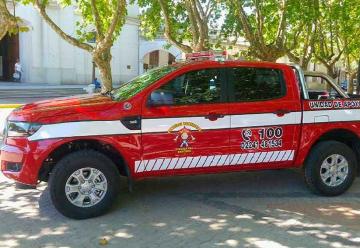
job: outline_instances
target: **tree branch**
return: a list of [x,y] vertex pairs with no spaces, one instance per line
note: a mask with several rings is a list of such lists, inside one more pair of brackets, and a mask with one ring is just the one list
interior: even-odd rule
[[256,10],[257,27],[257,31],[256,34],[258,38],[261,42],[262,43],[264,43],[263,35],[264,19],[263,15],[262,14],[261,7],[259,1],[260,0],[255,0],[254,2]]
[[7,8],[6,1],[7,0],[0,0],[0,27],[2,27],[0,31],[0,40],[9,32],[7,31],[14,29],[18,27],[18,21],[16,17],[10,14],[10,13]]
[[188,13],[190,23],[190,27],[192,31],[192,40],[194,45],[198,43],[199,41],[199,31],[196,19],[191,6],[191,2],[189,1],[185,1],[185,7]]
[[[196,23],[199,30],[199,37],[198,44],[196,44],[197,49],[196,50],[202,49],[202,48],[204,45],[204,43],[208,35],[207,20],[204,20],[202,19],[197,6],[196,0],[190,0],[192,9],[193,12],[197,23]],[[202,8],[201,5],[200,7]]]
[[46,12],[45,7],[46,6],[42,4],[41,5],[40,0],[34,0],[35,8],[36,8],[41,16],[52,29],[65,40],[69,43],[75,46],[85,50],[89,52],[92,52],[94,48],[91,45],[81,42],[73,37],[67,34],[56,25]]
[[242,6],[243,2],[244,1],[233,1],[238,5],[236,6],[238,10],[237,13],[238,17],[240,20],[242,24],[244,32],[245,32],[245,38],[252,44],[257,44],[257,41],[255,37],[250,23],[248,19],[245,11]]
[[95,0],[91,0],[90,3],[92,11],[94,17],[95,25],[98,37],[101,39],[103,38],[103,34],[102,25],[98,10],[96,5],[96,1]]
[[112,21],[107,31],[104,36],[104,37],[99,43],[100,50],[105,51],[112,43],[113,34],[115,30],[119,23],[120,19],[121,18],[125,18],[126,6],[126,0],[118,0],[112,17]]
[[179,42],[172,36],[170,27],[171,23],[167,8],[166,3],[165,4],[164,0],[158,0],[164,17],[165,31],[164,33],[166,38],[174,45],[184,52],[191,52],[192,50],[192,48]]
[[279,12],[280,19],[277,31],[276,42],[278,46],[283,46],[284,42],[285,31],[286,25],[287,20],[286,19],[287,6],[286,5],[286,0],[282,0],[281,2],[281,6]]

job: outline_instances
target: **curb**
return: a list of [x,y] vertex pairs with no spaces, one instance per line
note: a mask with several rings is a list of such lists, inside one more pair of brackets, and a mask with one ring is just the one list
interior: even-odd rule
[[0,104],[0,109],[7,109],[11,108],[9,109],[17,108],[23,105],[24,104]]

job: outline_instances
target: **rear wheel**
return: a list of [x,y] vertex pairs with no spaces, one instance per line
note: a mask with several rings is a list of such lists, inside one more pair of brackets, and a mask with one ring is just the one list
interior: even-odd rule
[[335,141],[325,141],[317,144],[311,151],[305,163],[304,174],[306,182],[311,190],[318,194],[329,196],[334,196],[339,195],[346,191],[352,184],[356,174],[357,161],[354,152],[345,144]]
[[71,153],[58,162],[51,174],[49,184],[51,198],[54,205],[59,212],[68,217],[76,219],[82,219],[89,218],[101,215],[108,211],[119,191],[119,174],[117,169],[111,160],[104,155],[98,152],[89,150],[91,151],[82,151]]

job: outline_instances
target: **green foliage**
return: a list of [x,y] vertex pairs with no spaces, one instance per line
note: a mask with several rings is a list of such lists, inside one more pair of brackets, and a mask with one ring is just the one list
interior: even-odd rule
[[[99,19],[95,21],[95,15],[92,8],[91,4],[92,0],[78,0],[74,1],[70,0],[56,0],[58,1],[51,1],[52,5],[55,2],[62,8],[74,8],[75,12],[80,16],[79,20],[75,22],[76,28],[76,38],[81,42],[85,42],[96,39],[96,36],[103,35],[109,28],[113,19],[117,4],[118,0],[94,0],[93,2],[98,13]],[[118,23],[115,30],[113,34],[113,40],[115,40],[119,35],[122,27],[125,21],[126,12],[125,14]],[[40,4],[46,7],[50,4],[50,0],[39,0]],[[34,4],[35,0],[19,0],[24,4]],[[102,33],[97,32],[96,26],[100,27]]]
[[274,60],[287,54],[288,50],[298,49],[304,41],[308,32],[308,28],[314,21],[316,14],[314,10],[314,0],[306,0],[302,1],[296,0],[268,0],[264,1],[256,0],[223,0],[227,7],[225,22],[222,28],[222,34],[225,38],[234,37],[245,37],[250,44],[250,48],[245,55],[247,57],[256,57],[262,59]]
[[351,63],[352,65],[360,57],[360,42],[358,38],[360,34],[360,0],[336,0],[332,1],[320,0],[318,22],[318,29],[316,33],[315,58],[326,66],[330,75],[336,78],[336,73],[335,68],[337,63],[342,60],[344,64],[348,64],[348,70]]
[[[219,1],[211,0],[179,0],[175,1],[167,0],[139,0],[138,3],[142,11],[140,16],[141,26],[141,30],[144,37],[148,39],[153,39],[160,35],[164,35],[168,37],[169,42],[178,45],[188,45],[190,50],[196,50],[196,46],[208,49],[210,45],[208,37],[209,33],[208,32],[209,29],[218,29],[220,25],[218,21],[222,14],[223,8]],[[205,36],[205,41],[199,41],[202,34]],[[200,20],[195,18],[197,13],[201,16]],[[168,34],[166,34],[167,25],[169,30]],[[202,33],[202,27],[203,29],[205,33]],[[184,50],[181,46],[180,49]],[[191,11],[192,8],[194,12]]]

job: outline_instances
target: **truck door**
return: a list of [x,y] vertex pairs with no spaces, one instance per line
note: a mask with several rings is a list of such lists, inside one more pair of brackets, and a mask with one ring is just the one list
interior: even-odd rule
[[296,84],[295,76],[292,70],[286,66],[278,65],[271,65],[271,67],[257,67],[246,66],[229,68],[229,99],[231,108],[229,110],[231,117],[230,148],[233,158],[231,164],[244,167],[269,168],[284,167],[292,165],[298,145],[300,132],[301,114],[301,106],[299,89]]
[[147,97],[142,116],[142,137],[143,153],[142,160],[135,163],[135,173],[146,173],[146,175],[159,174],[180,174],[193,173],[197,171],[212,170],[227,158],[222,155],[229,154],[229,138],[230,118],[228,114],[228,105],[227,100],[224,69],[218,68],[209,68],[190,71],[181,74],[153,90]]

